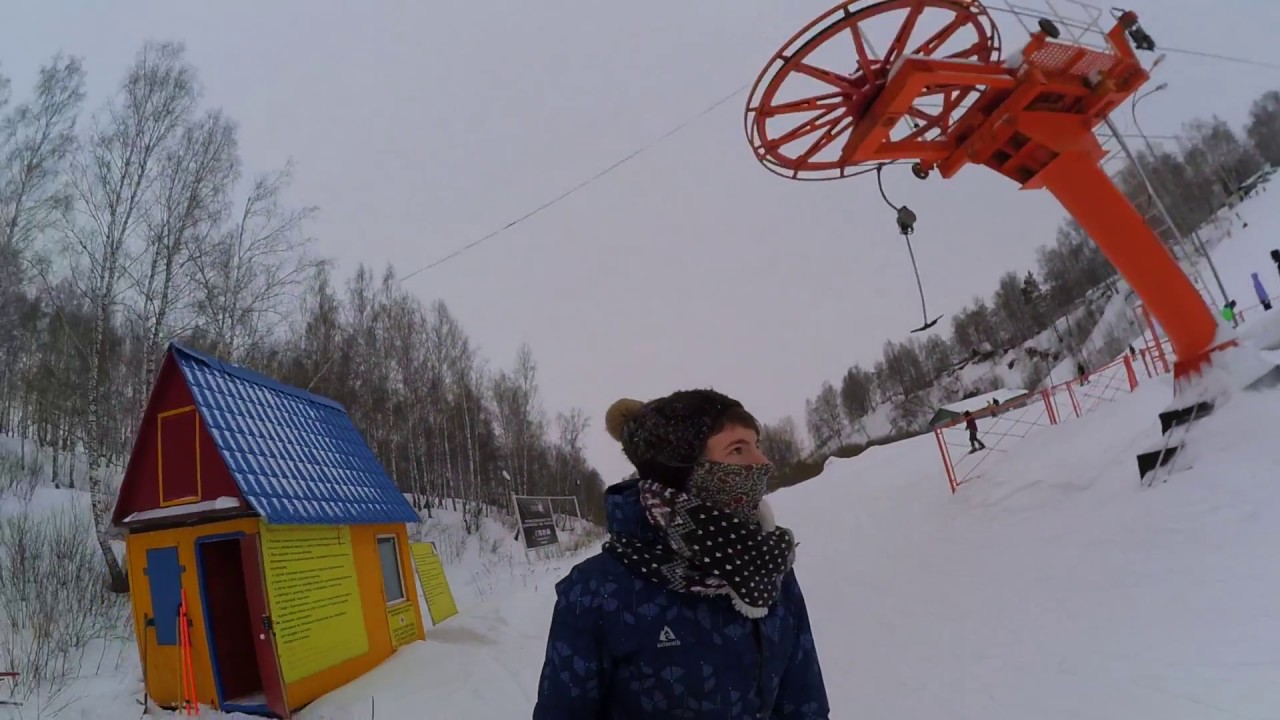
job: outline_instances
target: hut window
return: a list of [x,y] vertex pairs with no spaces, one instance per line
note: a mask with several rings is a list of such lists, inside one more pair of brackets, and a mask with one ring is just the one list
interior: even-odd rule
[[377,546],[380,562],[384,588],[384,597],[388,605],[404,601],[406,599],[402,579],[397,540],[394,536],[377,537]]

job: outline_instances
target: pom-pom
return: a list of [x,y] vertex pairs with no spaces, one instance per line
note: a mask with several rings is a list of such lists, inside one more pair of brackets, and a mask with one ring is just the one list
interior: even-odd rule
[[605,424],[607,432],[617,441],[621,442],[625,425],[645,405],[641,401],[628,398],[623,398],[613,403],[608,409],[605,416]]

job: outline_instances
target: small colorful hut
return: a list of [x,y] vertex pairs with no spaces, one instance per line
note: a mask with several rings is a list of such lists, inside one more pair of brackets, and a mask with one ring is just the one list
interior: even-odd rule
[[[121,486],[113,523],[125,532],[136,636],[147,693],[159,706],[177,707],[193,693],[200,704],[230,711],[282,717],[372,669],[401,645],[424,637],[405,524],[418,520],[340,404],[176,344],[169,347],[154,387]],[[179,616],[185,602],[187,633],[180,632]]]

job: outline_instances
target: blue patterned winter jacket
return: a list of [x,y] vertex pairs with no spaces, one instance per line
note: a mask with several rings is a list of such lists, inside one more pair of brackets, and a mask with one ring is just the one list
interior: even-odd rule
[[[762,620],[751,620],[738,613],[727,598],[676,593],[633,575],[611,555],[600,553],[575,566],[556,586],[556,600],[533,720],[637,720],[650,718],[696,720],[828,720],[829,706],[803,596],[793,573],[786,575],[779,599]],[[610,533],[656,539],[656,531],[645,519],[634,480],[611,487],[605,499]]]

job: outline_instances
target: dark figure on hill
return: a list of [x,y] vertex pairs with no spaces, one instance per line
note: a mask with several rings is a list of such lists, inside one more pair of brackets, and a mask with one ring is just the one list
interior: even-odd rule
[[969,441],[971,445],[971,453],[986,449],[985,445],[978,436],[978,430],[976,420],[970,411],[964,411],[965,426],[969,434]]
[[1088,384],[1088,371],[1083,361],[1077,362],[1077,371],[1081,386]]

